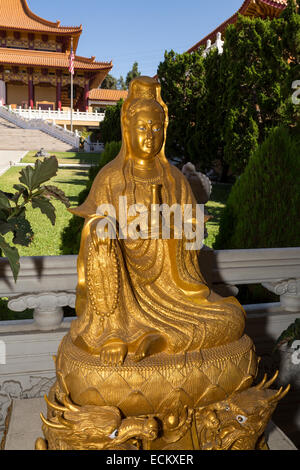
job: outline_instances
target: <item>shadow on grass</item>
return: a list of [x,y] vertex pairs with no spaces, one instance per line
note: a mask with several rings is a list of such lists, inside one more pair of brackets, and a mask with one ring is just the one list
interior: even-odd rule
[[[55,178],[57,179],[54,180],[55,184],[66,184],[79,185],[86,186],[87,180],[88,182],[89,171],[87,170],[83,170],[77,171],[71,170],[72,172],[72,176],[70,177],[66,176],[66,180],[61,177],[65,176],[61,173],[57,176],[61,178],[59,179]],[[71,171],[68,169],[63,170],[63,169],[59,171]],[[84,179],[79,178],[84,176]]]
[[83,156],[79,154],[78,154],[71,157],[65,156],[61,156],[57,157],[59,161],[63,160],[71,163],[73,161],[71,160],[81,161],[79,162],[83,164],[96,163],[100,163],[101,158],[100,154],[99,156],[94,155],[88,156]]
[[77,203],[79,198],[79,194],[78,196],[69,196],[68,199],[71,203],[72,202]]
[[87,180],[85,179],[69,179],[65,180],[56,180],[55,183],[60,184],[76,185],[80,185],[84,187],[85,185]]

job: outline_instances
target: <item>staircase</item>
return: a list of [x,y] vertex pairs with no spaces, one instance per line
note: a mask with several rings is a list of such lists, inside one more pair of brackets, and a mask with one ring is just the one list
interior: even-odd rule
[[0,108],[0,150],[38,150],[43,148],[47,151],[68,151],[79,147],[79,136],[59,126],[50,124],[46,121],[35,119],[25,119],[19,116],[2,106]]
[[39,130],[23,129],[16,126],[15,124],[11,123],[0,117],[0,150],[30,150],[34,151],[43,148],[48,152],[52,151],[63,152],[72,150],[72,146],[57,139]]

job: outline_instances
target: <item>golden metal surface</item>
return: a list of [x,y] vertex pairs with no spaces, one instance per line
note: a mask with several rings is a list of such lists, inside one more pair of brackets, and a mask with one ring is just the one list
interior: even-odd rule
[[161,98],[159,83],[148,77],[139,77],[131,82],[128,98],[123,105],[121,118],[123,142],[119,156],[100,171],[84,204],[71,212],[85,218],[78,261],[78,281],[76,307],[77,319],[72,322],[70,332],[61,343],[56,360],[57,381],[50,393],[48,401],[48,418],[42,418],[46,441],[37,440],[37,448],[66,449],[205,449],[265,448],[262,440],[264,429],[282,393],[268,390],[265,383],[256,388],[250,388],[257,373],[258,363],[251,339],[244,335],[245,311],[234,297],[222,298],[208,288],[199,268],[197,252],[184,249],[186,239],[156,237],[152,239],[149,233],[142,239],[123,238],[118,235],[115,239],[97,236],[97,223],[104,218],[96,211],[102,204],[112,204],[116,209],[116,220],[120,220],[119,195],[127,198],[127,213],[133,204],[143,204],[148,210],[151,204],[179,204],[183,212],[186,204],[197,206],[192,191],[183,174],[167,161],[164,151],[168,122],[168,110]]

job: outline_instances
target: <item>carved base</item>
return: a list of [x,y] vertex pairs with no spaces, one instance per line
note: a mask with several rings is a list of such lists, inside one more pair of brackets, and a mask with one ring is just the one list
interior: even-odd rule
[[223,399],[236,391],[240,391],[250,387],[257,372],[257,361],[252,340],[246,334],[240,340],[227,345],[191,353],[177,355],[157,354],[137,363],[132,360],[130,354],[126,359],[123,365],[119,367],[104,365],[98,357],[90,355],[74,345],[68,334],[63,340],[59,348],[56,362],[57,376],[61,390],[63,386],[59,377],[63,377],[67,389],[73,402],[82,406],[90,404],[101,406],[114,406],[120,409],[124,416],[136,416],[157,413],[167,404],[172,403],[179,393],[181,402],[191,408],[197,408]]
[[268,388],[278,376],[267,382],[266,376],[260,385],[250,388],[257,371],[257,361],[251,340],[245,336],[238,341],[224,346],[185,355],[172,356],[158,354],[135,364],[129,356],[123,366],[112,367],[101,364],[98,358],[85,353],[73,344],[70,337],[66,336],[60,346],[57,359],[57,381],[49,394],[47,419],[43,418],[43,430],[46,440],[38,439],[36,449],[66,449],[191,450],[217,450],[266,448],[263,433],[278,402],[289,390],[277,392]]

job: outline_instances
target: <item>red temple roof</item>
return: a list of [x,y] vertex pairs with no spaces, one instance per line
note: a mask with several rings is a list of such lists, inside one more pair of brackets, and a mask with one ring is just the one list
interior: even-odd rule
[[[69,53],[52,52],[31,50],[24,50],[8,48],[0,48],[0,64],[8,64],[32,66],[63,68],[68,68],[69,64]],[[94,57],[90,58],[86,58],[78,56],[75,56],[75,60],[74,65],[75,69],[85,69],[91,71],[103,69],[112,69],[112,62],[96,62]]]
[[16,29],[27,30],[33,32],[42,32],[57,33],[57,35],[75,33],[81,33],[82,29],[82,26],[60,26],[60,20],[55,23],[39,17],[32,12],[29,8],[26,0],[0,0],[0,28],[5,29]]
[[126,99],[128,95],[128,91],[126,90],[121,90],[105,89],[97,88],[99,89],[94,89],[90,90],[89,94],[89,98],[90,100],[103,101],[109,101],[116,102],[120,100],[121,99]]
[[268,17],[274,18],[279,16],[286,7],[288,0],[245,0],[239,10],[233,15],[219,26],[213,31],[188,50],[186,51],[190,53],[196,50],[201,46],[206,44],[208,40],[215,41],[217,33],[219,32],[223,33],[226,29],[228,25],[236,23],[239,14],[246,16],[253,16],[265,18]]

